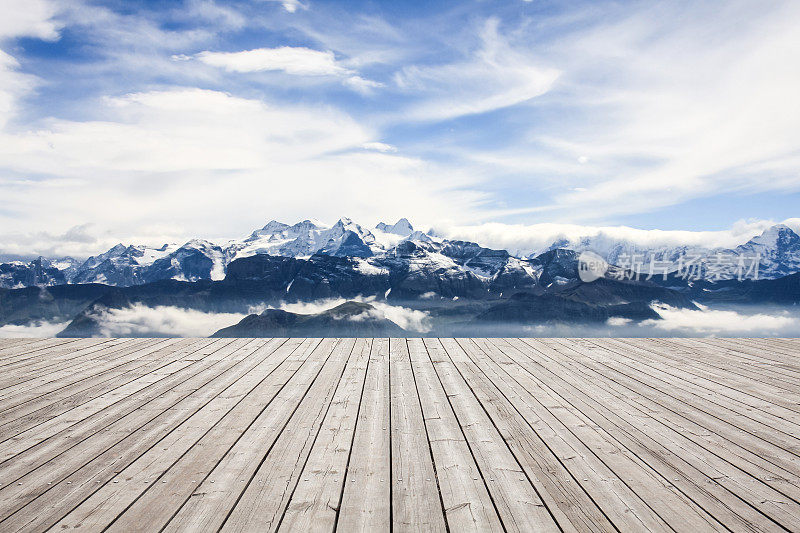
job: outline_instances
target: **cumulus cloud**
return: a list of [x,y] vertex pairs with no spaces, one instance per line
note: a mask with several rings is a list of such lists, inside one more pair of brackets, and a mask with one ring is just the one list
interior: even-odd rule
[[161,306],[151,307],[141,304],[135,305],[121,309],[108,309],[97,317],[100,326],[101,336],[115,337],[138,336],[204,337],[210,336],[219,329],[238,323],[246,315],[233,313],[213,313],[168,306]]
[[0,128],[6,125],[16,111],[18,100],[31,91],[36,86],[37,82],[35,77],[19,72],[19,63],[17,59],[0,49]]
[[0,326],[0,338],[38,338],[53,337],[67,326],[70,322],[65,322],[61,323],[44,321],[34,321],[25,325],[6,325]]
[[747,313],[743,311],[712,309],[703,306],[700,310],[680,309],[661,304],[651,306],[661,316],[661,320],[646,320],[641,323],[641,327],[650,327],[677,335],[795,335],[800,331],[800,319],[786,311],[773,311],[772,313],[754,312]]

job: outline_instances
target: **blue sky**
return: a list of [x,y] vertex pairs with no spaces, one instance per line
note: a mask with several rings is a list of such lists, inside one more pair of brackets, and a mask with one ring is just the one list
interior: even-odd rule
[[294,220],[311,217],[331,222],[343,214],[368,224],[406,216],[420,227],[465,228],[477,236],[487,223],[535,233],[557,223],[589,228],[622,225],[645,229],[715,231],[737,236],[795,216],[800,194],[800,107],[796,102],[800,89],[800,4],[790,1],[594,2],[533,0],[433,2],[340,2],[309,0],[176,1],[0,0],[0,187],[0,253],[90,253],[112,242],[174,242],[197,235],[214,239],[241,237],[270,219]]

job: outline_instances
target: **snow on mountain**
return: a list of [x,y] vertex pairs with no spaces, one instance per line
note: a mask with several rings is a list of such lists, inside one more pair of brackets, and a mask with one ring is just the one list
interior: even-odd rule
[[171,253],[157,260],[144,272],[144,276],[147,281],[156,281],[162,279],[174,279],[182,281],[196,281],[202,279],[220,280],[224,278],[226,263],[224,250],[219,246],[205,240],[193,239]]
[[369,257],[385,251],[370,231],[363,228],[348,218],[341,218],[333,227],[320,233],[320,242],[325,243],[315,253],[343,257]]
[[367,257],[383,251],[383,246],[378,242],[373,234],[348,218],[342,218],[332,227],[306,220],[290,226],[273,220],[242,241],[232,241],[227,248],[231,259],[245,257],[261,253],[300,258],[305,258],[317,253],[340,256],[349,255],[360,257]]
[[394,225],[389,225],[382,222],[376,225],[376,229],[385,233],[389,233],[401,236],[406,237],[412,234],[414,230],[410,222],[405,218],[401,218]]
[[[315,256],[349,257],[360,273],[376,275],[391,266],[392,272],[407,272],[407,293],[449,294],[457,291],[437,284],[437,278],[468,287],[477,279],[482,290],[503,291],[513,286],[522,287],[536,284],[540,277],[556,279],[536,258],[557,250],[570,250],[577,254],[586,251],[596,252],[613,265],[625,265],[635,256],[678,264],[681,257],[698,257],[709,265],[721,254],[760,256],[759,278],[774,278],[800,271],[800,237],[786,225],[777,225],[732,250],[681,246],[646,247],[601,235],[571,241],[560,240],[528,257],[515,257],[504,250],[492,250],[471,242],[446,240],[414,229],[407,219],[402,218],[392,225],[380,223],[372,231],[348,218],[342,218],[331,226],[308,219],[291,225],[273,220],[243,239],[220,245],[201,239],[194,239],[182,245],[166,244],[160,247],[118,245],[81,263],[71,258],[51,260],[43,258],[27,263],[17,261],[0,264],[0,288],[54,285],[68,283],[101,283],[119,286],[128,286],[166,279],[189,281],[224,279],[229,263],[237,259],[262,254],[300,259]],[[394,290],[397,297],[404,291],[402,284]],[[728,272],[723,278],[734,276]]]
[[42,256],[30,262],[16,261],[0,264],[0,288],[20,288],[32,286],[50,286],[68,283],[80,263],[76,260],[68,257],[50,260]]
[[760,235],[735,249],[736,253],[745,256],[760,255],[759,277],[768,278],[774,278],[800,271],[800,237],[792,229],[785,225],[779,224],[769,228]]
[[145,270],[177,249],[177,245],[171,244],[165,244],[158,248],[139,245],[140,246],[118,244],[102,254],[88,258],[84,263],[79,266],[70,280],[71,283],[104,283],[113,285],[126,286],[145,282]]
[[575,240],[561,239],[554,242],[549,246],[528,255],[527,258],[533,258],[550,251],[558,249],[565,249],[574,251],[579,253],[587,251],[593,252],[601,256],[610,264],[618,264],[636,256],[651,256],[661,260],[677,263],[681,256],[705,256],[710,254],[712,250],[707,248],[684,246],[665,246],[647,247],[632,242],[612,238],[604,234],[599,234],[595,236],[587,236]]
[[[637,261],[644,261],[642,267],[646,273],[651,260],[671,263],[670,271],[675,271],[682,260],[702,264],[704,268],[712,267],[721,280],[737,277],[739,271],[738,258],[742,259],[745,269],[752,262],[759,258],[758,278],[770,279],[780,277],[800,271],[800,237],[788,226],[780,224],[771,227],[749,241],[733,249],[675,246],[646,247],[627,241],[610,238],[602,234],[573,241],[565,239],[558,240],[543,250],[527,257],[533,258],[551,250],[566,249],[578,252],[591,251],[601,256],[610,264],[630,267]],[[730,258],[735,258],[732,264]]]

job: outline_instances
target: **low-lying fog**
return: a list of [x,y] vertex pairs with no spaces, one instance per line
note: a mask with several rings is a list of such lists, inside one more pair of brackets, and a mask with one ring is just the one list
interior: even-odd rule
[[[411,335],[428,336],[456,336],[607,337],[719,336],[778,337],[800,337],[800,308],[769,306],[717,306],[713,309],[704,307],[699,310],[677,309],[662,305],[653,306],[662,319],[637,322],[615,317],[602,324],[553,324],[535,325],[467,322],[471,317],[467,314],[438,314],[435,305],[419,309],[366,298],[357,300],[369,303],[374,307],[371,316],[388,319],[404,329]],[[102,335],[111,337],[146,336],[206,337],[220,329],[237,323],[249,313],[259,313],[268,307],[253,308],[241,313],[219,313],[164,306],[153,307],[137,304],[127,308],[106,310],[98,318]],[[34,322],[24,325],[7,325],[0,327],[0,337],[47,337],[55,335],[66,327],[69,322]],[[286,303],[274,307],[293,313],[316,314],[344,303],[345,299],[330,299],[310,302]],[[336,336],[336,330],[331,330],[329,336]]]

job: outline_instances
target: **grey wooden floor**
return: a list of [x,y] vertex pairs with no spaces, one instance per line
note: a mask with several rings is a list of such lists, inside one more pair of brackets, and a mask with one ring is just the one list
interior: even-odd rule
[[800,531],[800,341],[785,339],[202,339],[31,339],[0,342],[0,531],[63,529],[130,531],[522,531]]

